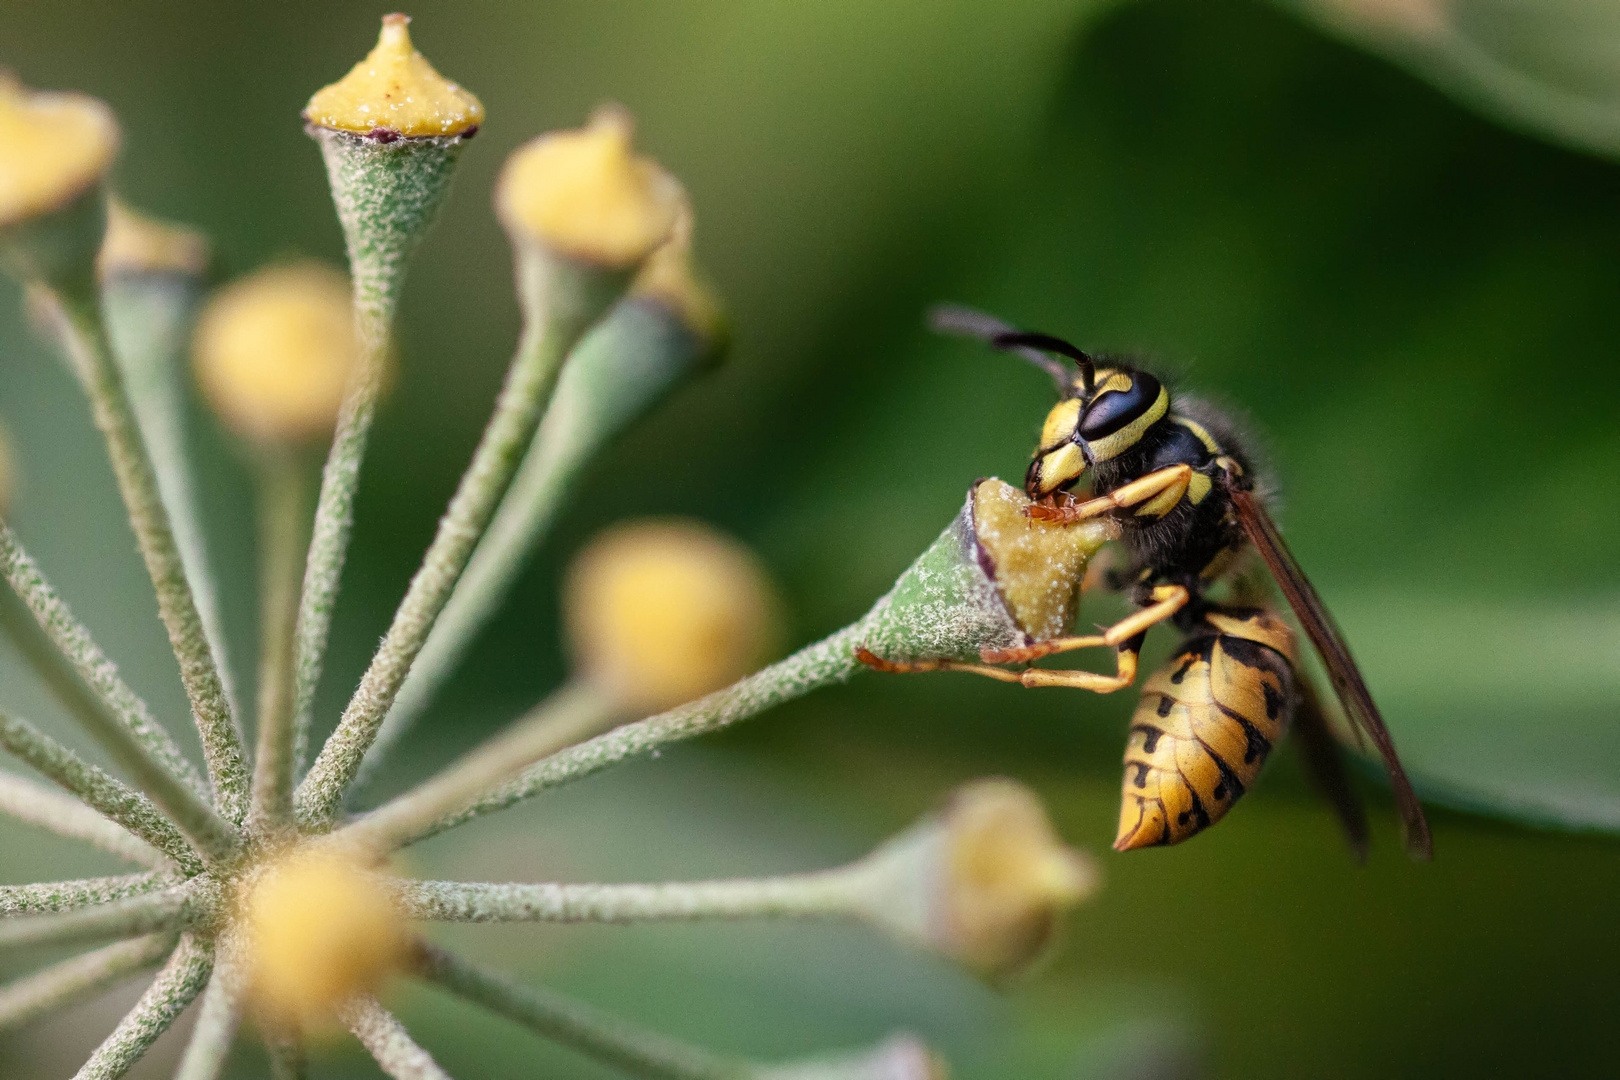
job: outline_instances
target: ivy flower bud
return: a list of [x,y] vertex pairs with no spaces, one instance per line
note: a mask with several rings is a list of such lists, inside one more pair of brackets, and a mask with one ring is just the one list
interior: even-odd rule
[[927,946],[988,977],[1007,977],[1023,970],[1045,953],[1055,938],[1061,916],[1096,890],[1097,872],[1090,857],[1064,846],[1034,792],[1012,780],[990,779],[960,787],[943,811],[919,823],[873,855],[879,880],[886,882],[870,912],[875,922]]
[[566,582],[564,604],[572,650],[582,676],[632,713],[651,713],[691,700],[731,683],[752,669],[773,638],[775,603],[767,575],[751,551],[706,526],[689,520],[640,521],[614,528],[598,538],[577,558]]
[[1106,542],[1118,536],[1118,525],[1103,518],[1065,526],[1031,518],[1024,512],[1032,503],[1020,489],[993,478],[975,482],[959,515],[862,620],[860,644],[882,661],[978,660],[982,651],[1015,648],[1068,633],[1077,613],[1081,585],[1088,562]]
[[101,101],[79,94],[25,91],[8,73],[0,72],[0,260],[17,278],[54,285],[86,282],[104,227],[100,196],[101,181],[116,155],[121,135],[110,111]]
[[633,281],[629,293],[630,299],[655,305],[669,312],[695,342],[699,366],[705,361],[715,361],[724,352],[730,337],[728,321],[719,297],[702,278],[694,262],[691,247],[692,213],[684,198],[670,238],[650,255]]
[[412,45],[405,14],[385,15],[376,47],[342,79],[314,93],[304,110],[305,127],[321,146],[337,211],[344,230],[359,309],[366,332],[380,342],[386,337],[407,263],[437,214],[461,151],[483,122],[484,108],[474,95],[440,75]]
[[195,370],[204,394],[229,428],[241,436],[263,444],[302,445],[319,441],[333,430],[348,381],[361,355],[353,323],[348,280],[343,275],[320,264],[303,263],[262,270],[226,287],[209,302],[199,320],[193,343]]
[[210,255],[208,239],[200,232],[145,216],[131,209],[116,197],[107,202],[107,227],[97,258],[97,273],[103,282],[127,276],[170,275],[192,278],[201,276],[206,270]]
[[654,161],[632,152],[632,124],[628,113],[617,107],[599,108],[585,128],[544,134],[518,149],[506,162],[496,187],[496,213],[519,249],[533,244],[561,256],[601,269],[631,271],[671,237],[685,201],[681,185]]
[[349,851],[304,847],[291,850],[245,879],[238,897],[240,924],[243,928],[249,994],[262,1016],[273,1024],[312,1027],[328,1025],[336,1010],[355,995],[375,992],[407,958],[408,928],[391,891],[379,877],[355,861]]
[[474,95],[440,75],[412,43],[408,31],[409,16],[398,14],[384,15],[377,45],[344,78],[314,93],[303,112],[308,123],[324,128],[378,137],[467,136],[483,122],[484,108]]

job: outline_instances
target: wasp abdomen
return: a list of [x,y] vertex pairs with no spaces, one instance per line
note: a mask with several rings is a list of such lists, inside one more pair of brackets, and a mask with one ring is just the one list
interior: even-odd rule
[[1177,654],[1148,680],[1132,722],[1126,750],[1122,808],[1116,850],[1179,843],[1219,820],[1255,779],[1272,747],[1286,733],[1296,695],[1292,634],[1276,617],[1259,609],[1211,609]]

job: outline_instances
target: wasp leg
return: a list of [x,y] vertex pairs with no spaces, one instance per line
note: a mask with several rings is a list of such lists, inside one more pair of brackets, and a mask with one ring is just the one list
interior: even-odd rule
[[1167,509],[1176,505],[1185,494],[1191,481],[1192,468],[1185,464],[1177,464],[1152,472],[1109,493],[1089,500],[1062,505],[1034,504],[1023,511],[1033,519],[1061,525],[1069,525],[1118,509],[1133,507],[1151,500]]
[[1136,679],[1139,653],[1134,640],[1121,644],[1116,651],[1116,672],[1113,676],[1078,670],[1029,668],[1020,673],[1017,681],[1026,688],[1055,687],[1083,689],[1105,694],[1129,687]]
[[880,658],[864,647],[857,647],[856,656],[860,662],[877,671],[887,673],[914,673],[944,671],[956,671],[978,674],[1008,682],[1020,682],[1020,673],[1014,672],[984,664],[946,660],[893,661]]
[[1026,663],[1047,656],[1089,647],[1108,646],[1119,648],[1151,627],[1173,616],[1189,602],[1190,594],[1185,587],[1178,585],[1162,585],[1154,588],[1150,596],[1151,604],[1107,628],[1101,634],[1056,638],[1015,649],[1001,650],[983,650],[980,658],[989,664]]

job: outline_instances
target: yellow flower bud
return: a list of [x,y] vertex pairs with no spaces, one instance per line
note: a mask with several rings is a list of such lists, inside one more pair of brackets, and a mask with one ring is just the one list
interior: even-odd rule
[[566,584],[565,607],[572,650],[583,676],[634,712],[655,712],[699,697],[747,674],[764,655],[773,636],[775,603],[766,574],[753,554],[740,544],[695,521],[641,521],[614,528],[596,539],[575,561]]
[[210,257],[208,239],[197,231],[148,217],[132,210],[115,197],[108,201],[107,230],[98,255],[97,270],[102,279],[127,274],[172,274],[184,276],[200,276],[206,268]]
[[328,1023],[335,1010],[355,995],[375,992],[402,963],[408,948],[407,923],[386,883],[342,848],[305,845],[280,856],[244,881],[238,899],[250,997],[265,1018],[275,1023],[317,1027]]
[[213,407],[236,433],[261,442],[294,443],[318,440],[332,431],[350,375],[359,361],[360,347],[354,330],[348,279],[343,275],[322,265],[306,263],[265,269],[230,285],[212,299],[201,316],[194,338],[194,360],[198,380]]
[[1024,511],[1033,503],[1021,489],[992,478],[977,485],[973,497],[973,524],[980,548],[1008,610],[1021,629],[1034,641],[1046,640],[1069,634],[1077,612],[1081,585],[1088,562],[1102,544],[1117,535],[1117,524],[1104,518],[1072,525],[1058,524],[1031,518]]
[[648,257],[631,285],[630,295],[649,299],[668,309],[690,333],[697,337],[710,353],[722,349],[728,334],[727,320],[717,295],[699,276],[691,251],[692,213],[684,198],[671,237]]
[[1090,858],[1063,845],[1037,797],[1026,787],[1010,780],[993,779],[967,784],[955,794],[943,817],[945,854],[935,932],[944,949],[968,967],[989,974],[1007,974],[1020,970],[1039,957],[1054,937],[1060,916],[1090,894],[1096,887],[1097,873]]
[[26,92],[8,73],[0,72],[0,229],[64,208],[98,185],[118,151],[119,130],[110,110],[99,100],[75,93]]
[[412,44],[407,27],[410,18],[402,13],[383,16],[380,36],[376,47],[342,79],[316,92],[305,107],[304,119],[319,127],[380,138],[470,136],[483,121],[484,109],[477,97],[439,74]]
[[507,160],[495,189],[497,216],[516,242],[528,241],[582,262],[611,269],[633,269],[671,236],[685,199],[680,184],[653,160],[632,153],[632,123],[626,111],[611,107],[598,110],[585,128],[545,134],[522,146]]

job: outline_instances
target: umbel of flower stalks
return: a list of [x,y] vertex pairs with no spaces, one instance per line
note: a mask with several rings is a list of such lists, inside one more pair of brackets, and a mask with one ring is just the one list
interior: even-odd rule
[[674,519],[632,522],[606,531],[581,553],[569,572],[564,600],[571,649],[582,677],[629,713],[653,712],[700,697],[743,676],[762,658],[774,638],[776,604],[767,576],[754,554],[737,542],[696,521]]
[[100,101],[80,94],[25,91],[8,72],[0,71],[0,264],[20,280],[79,290],[87,289],[105,225],[101,184],[119,148],[119,131],[110,110]]
[[331,435],[350,378],[360,360],[360,345],[353,326],[349,284],[346,276],[320,263],[306,262],[265,269],[231,284],[211,299],[199,319],[194,338],[194,361],[197,379],[211,405],[233,432],[256,443],[286,446],[315,445]]

